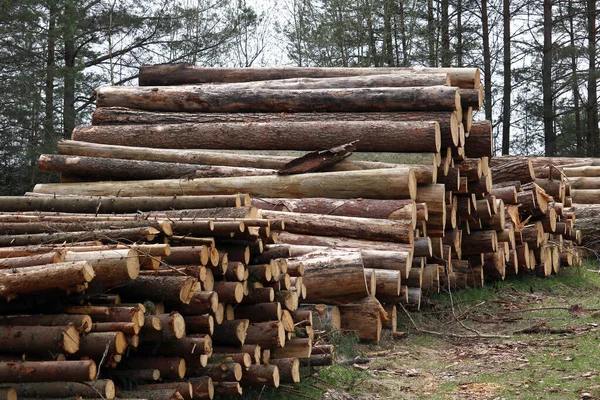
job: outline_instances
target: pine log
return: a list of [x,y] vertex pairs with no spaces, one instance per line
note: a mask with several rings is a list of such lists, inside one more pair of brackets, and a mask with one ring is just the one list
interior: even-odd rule
[[258,364],[260,363],[261,355],[261,348],[259,345],[251,344],[247,344],[240,347],[235,347],[215,346],[213,349],[213,353],[217,358],[223,355],[232,354],[236,354],[240,352],[244,353],[249,355],[253,363]]
[[483,230],[481,231],[473,231],[467,235],[463,234],[462,239],[462,243],[463,255],[473,255],[481,253],[492,252],[496,251],[498,247],[498,240],[496,231],[490,230]]
[[40,233],[40,234],[0,236],[0,246],[25,246],[37,244],[59,243],[79,241],[99,240],[110,241],[116,240],[120,241],[127,240],[135,241],[140,240],[154,241],[155,235],[161,232],[151,227],[147,228],[114,229],[74,232]]
[[131,369],[135,370],[142,369],[158,369],[161,374],[161,378],[168,379],[178,380],[184,377],[186,370],[186,364],[184,359],[179,357],[130,357],[124,358],[119,365],[126,369]]
[[119,391],[119,399],[142,399],[165,400],[183,400],[185,399],[181,393],[176,389],[156,389],[152,390],[141,390]]
[[67,377],[72,382],[82,382],[93,381],[96,377],[97,370],[96,363],[91,360],[83,360],[79,361],[43,361],[39,362],[31,361],[0,361],[0,381],[5,383],[10,382],[20,383],[33,382],[61,382]]
[[128,280],[137,278],[140,268],[138,253],[136,250],[109,250],[93,252],[73,252],[69,251],[65,253],[65,261],[69,261],[73,262],[80,261],[87,261],[93,267],[96,279],[107,281]]
[[480,71],[476,68],[411,68],[407,67],[401,68],[330,68],[282,67],[260,68],[211,68],[199,67],[185,63],[177,63],[175,64],[164,64],[149,66],[141,66],[140,71],[140,86],[146,86],[192,84],[224,82],[244,82],[299,78],[327,78],[390,74],[401,74],[405,75],[420,74],[445,73],[449,75],[451,85],[463,88],[480,88]]
[[201,355],[210,355],[212,352],[212,341],[210,336],[206,335],[191,335],[185,337],[162,341],[159,346],[158,344],[149,342],[147,347],[140,348],[142,351],[147,348],[151,348],[158,354],[161,356],[175,356],[183,358],[191,363]]
[[5,400],[17,400],[17,392],[14,388],[9,386],[10,387],[6,387],[0,388],[0,399]]
[[170,382],[168,383],[160,383],[146,384],[138,385],[136,389],[142,391],[160,391],[169,389],[173,390],[177,390],[185,400],[192,400],[193,396],[192,386],[190,382]]
[[83,306],[67,306],[63,311],[70,314],[83,314],[90,315],[95,322],[132,322],[142,326],[144,323],[144,316],[145,308],[140,304],[135,305],[122,305],[100,306],[93,306],[89,305]]
[[315,234],[329,236],[343,236],[358,239],[376,240],[385,241],[392,241],[404,243],[412,243],[413,239],[413,232],[414,220],[385,220],[370,218],[347,217],[337,216],[330,216],[311,214],[302,214],[263,210],[263,216],[268,219],[283,219],[286,224],[286,231],[294,233],[307,234]]
[[280,383],[279,368],[275,365],[252,365],[248,370],[244,371],[241,381],[243,386],[258,387],[268,386],[278,388]]
[[534,182],[535,178],[535,174],[532,162],[530,159],[524,159],[505,164],[499,167],[493,167],[491,168],[495,183],[518,180],[523,184]]
[[218,363],[226,362],[233,363],[239,363],[242,367],[247,368],[252,364],[252,357],[247,353],[239,351],[241,352],[235,353],[225,353],[213,354],[209,359],[209,363],[213,364]]
[[279,371],[280,382],[285,383],[300,383],[300,363],[298,358],[279,358],[277,359],[271,359],[269,363],[271,365],[277,366]]
[[202,376],[203,375],[208,376],[215,382],[239,382],[242,378],[242,368],[240,364],[236,363],[226,363],[213,364],[209,364],[205,367],[201,368],[196,368],[188,370],[188,375]]
[[341,321],[341,326],[343,330],[355,331],[360,340],[370,342],[379,343],[382,327],[381,312],[385,313],[380,303],[374,297],[370,296],[363,299],[345,305],[339,306]]
[[282,312],[281,304],[277,302],[270,303],[262,303],[251,305],[239,305],[235,307],[235,314],[236,318],[242,318],[250,320],[252,322],[263,322],[277,320],[281,320]]
[[[237,319],[229,321],[225,321],[215,327],[215,334],[213,337],[215,345],[222,346],[242,346],[248,338],[249,324],[250,323],[248,319]],[[251,344],[255,344],[250,342],[249,342]]]
[[332,304],[343,304],[367,296],[367,288],[364,276],[364,269],[361,254],[356,252],[329,251],[325,252],[315,252],[299,258],[305,266],[305,283],[307,287],[307,296],[306,301],[311,302],[324,302]]
[[212,400],[215,392],[213,383],[212,378],[208,377],[192,377],[187,380],[192,386],[192,399],[208,399]]
[[60,251],[52,252],[38,254],[21,257],[17,257],[5,258],[0,259],[0,269],[5,269],[27,267],[64,262],[64,252]]
[[388,219],[403,219],[416,220],[416,206],[414,200],[385,200],[363,199],[351,199],[347,200],[326,198],[312,198],[294,199],[276,198],[272,199],[268,198],[252,198],[252,205],[260,209],[301,213],[317,214],[354,217]]
[[232,396],[236,397],[241,396],[243,392],[242,388],[238,382],[214,382],[214,392],[219,396]]
[[194,86],[178,86],[154,88],[118,86],[112,87],[107,86],[96,89],[96,107],[110,107],[119,106],[151,111],[195,112],[344,112],[403,111],[453,111],[461,109],[460,96],[458,88],[441,86],[412,88],[378,88],[291,90],[279,89],[258,89],[252,90],[236,89],[224,90]]
[[283,348],[274,349],[272,352],[272,359],[299,358],[307,358],[311,356],[312,350],[312,340],[309,338],[293,338],[295,339],[288,340]]
[[193,291],[193,287],[197,281],[195,278],[183,276],[139,276],[138,278],[114,289],[121,296],[146,298],[157,301],[163,301],[174,305],[183,304],[189,304],[194,295]]
[[10,300],[19,295],[41,292],[49,290],[54,290],[67,289],[73,286],[89,282],[94,278],[95,274],[91,265],[84,261],[78,261],[76,262],[66,262],[46,265],[0,270],[0,295]]
[[375,272],[375,285],[376,287],[375,294],[370,293],[378,298],[395,297],[399,296],[400,292],[401,282],[401,276],[400,271],[377,270],[365,268],[365,273],[367,274]]
[[92,328],[92,319],[87,315],[83,314],[79,315],[65,314],[43,315],[14,315],[0,316],[0,325],[5,326],[63,326],[72,325],[79,331],[89,333]]
[[73,326],[58,326],[54,327],[46,326],[6,326],[0,326],[0,341],[4,353],[31,354],[47,354],[48,352],[72,354],[78,351],[80,344],[80,339],[78,331]]
[[[280,243],[299,245],[322,246],[336,248],[354,248],[389,251],[405,251],[409,252],[414,248],[413,245],[393,242],[388,242],[352,239],[344,237],[334,237],[310,235],[295,234],[287,232],[280,232],[278,238]],[[430,242],[426,242],[429,244],[429,253],[431,250],[431,246]]]
[[266,322],[253,322],[248,325],[248,334],[246,340],[248,344],[256,344],[260,345],[262,349],[274,349],[284,347],[286,335],[283,324],[279,321],[270,321]]
[[[141,194],[152,195],[214,194],[230,194],[245,192],[254,196],[273,197],[277,196],[294,197],[316,197],[323,196],[335,198],[414,198],[416,193],[416,183],[414,172],[409,168],[394,168],[392,169],[320,173],[285,176],[267,176],[235,178],[216,178],[196,179],[187,181],[173,180],[141,181],[59,184],[37,184],[34,191],[38,193],[101,195],[119,194],[123,196],[133,196]],[[7,245],[16,245],[9,241]]]

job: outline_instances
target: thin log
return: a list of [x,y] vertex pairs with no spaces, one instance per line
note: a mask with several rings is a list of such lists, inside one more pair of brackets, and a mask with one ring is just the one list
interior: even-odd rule
[[97,370],[96,363],[92,360],[85,360],[77,361],[43,361],[39,362],[31,361],[0,361],[0,381],[5,383],[16,382],[14,383],[37,382],[62,382],[67,376],[71,382],[83,382],[92,381],[96,378]]

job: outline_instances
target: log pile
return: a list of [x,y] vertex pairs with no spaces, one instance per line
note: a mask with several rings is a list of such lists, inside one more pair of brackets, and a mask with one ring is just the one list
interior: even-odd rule
[[[214,395],[240,395],[243,388],[299,381],[299,365],[329,365],[334,349],[317,341],[321,333],[331,328],[355,332],[361,340],[378,344],[383,329],[396,330],[396,306],[419,310],[422,296],[446,290],[480,287],[486,281],[526,273],[546,276],[579,261],[572,247],[580,240],[571,215],[561,204],[560,189],[536,179],[531,164],[519,160],[498,170],[489,166],[493,146],[490,121],[473,122],[471,113],[481,107],[482,90],[477,69],[198,68],[187,65],[165,65],[141,68],[140,87],[105,87],[96,89],[97,107],[90,126],[76,127],[71,139],[59,143],[57,155],[43,154],[38,161],[41,171],[62,173],[60,184],[40,184],[22,198],[0,198],[0,283],[2,326],[10,327],[3,336],[14,359],[0,363],[13,387],[22,397],[46,397],[60,385],[65,396],[88,395],[76,382],[85,382],[108,395],[132,398],[210,398]],[[49,339],[34,345],[14,338],[41,329]],[[29,387],[21,387],[20,370],[33,368],[42,371]],[[59,377],[72,383],[49,384]],[[61,355],[49,361],[48,350]],[[374,161],[385,151],[387,161]],[[31,281],[30,274],[48,279]]]

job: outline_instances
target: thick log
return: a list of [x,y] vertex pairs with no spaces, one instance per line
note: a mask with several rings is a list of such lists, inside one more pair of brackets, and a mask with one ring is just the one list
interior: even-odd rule
[[92,381],[96,378],[97,370],[96,363],[91,360],[83,360],[79,361],[44,361],[40,362],[24,361],[0,361],[0,381],[5,383],[16,382],[14,383],[37,382],[59,382],[64,381],[66,377],[72,382],[83,382]]
[[107,158],[102,158],[79,156],[57,155],[42,155],[38,159],[38,166],[41,172],[59,172],[78,179],[77,181],[115,180],[176,179],[200,177],[204,178],[263,175],[274,175],[276,170],[236,167],[189,164]]
[[148,346],[142,349],[150,348],[155,350],[156,354],[163,356],[174,356],[181,357],[187,360],[191,363],[198,359],[198,356],[209,355],[212,353],[212,341],[210,336],[206,335],[193,335],[185,337],[163,341],[157,347],[156,343],[148,343]]
[[89,332],[92,328],[92,320],[89,316],[84,314],[80,315],[63,314],[45,315],[41,315],[22,315],[0,316],[0,325],[7,326],[66,326],[72,324],[78,331]]
[[239,305],[234,308],[236,318],[244,318],[249,320],[252,322],[264,322],[276,320],[281,320],[282,312],[281,304],[277,302],[270,303],[262,303],[251,305]]
[[123,354],[127,347],[127,341],[123,332],[92,332],[81,337],[79,349],[75,354],[76,357],[84,357],[93,359],[99,362],[105,357],[105,354],[118,355]]
[[194,295],[193,288],[197,281],[195,278],[184,276],[149,276],[140,276],[136,279],[114,289],[118,294],[125,297],[147,298],[157,301],[163,301],[174,305],[183,304],[189,304]]
[[279,368],[275,365],[252,365],[248,370],[244,371],[241,381],[242,386],[259,387],[268,386],[278,388],[280,383]]
[[248,334],[246,340],[248,344],[255,344],[260,345],[262,349],[274,349],[284,347],[286,335],[283,324],[279,321],[270,321],[266,322],[253,322],[248,325]]
[[480,70],[475,68],[362,68],[282,67],[260,68],[211,68],[199,67],[185,63],[177,63],[175,64],[164,64],[149,66],[141,66],[140,71],[140,86],[171,85],[226,82],[240,82],[263,81],[297,78],[324,78],[345,77],[390,74],[401,74],[405,75],[418,74],[433,74],[445,73],[449,75],[451,85],[463,88],[480,88]]
[[239,382],[242,378],[243,369],[239,363],[231,363],[223,362],[225,363],[209,364],[205,367],[190,369],[188,371],[188,375],[202,376],[203,375],[208,376],[215,382]]
[[367,296],[367,289],[362,258],[359,252],[328,251],[312,253],[299,258],[305,266],[305,284],[307,288],[307,296],[306,301],[315,303],[344,304],[363,297]]
[[216,357],[225,357],[229,354],[234,354],[243,353],[249,355],[253,363],[259,364],[261,359],[261,348],[259,345],[251,344],[247,344],[239,347],[235,347],[215,346],[213,349],[213,355]]
[[[200,142],[203,149],[278,150],[326,150],[344,143],[355,142],[356,151],[369,152],[439,152],[441,147],[441,131],[438,123],[434,121],[419,122],[367,121],[325,121],[315,122],[225,123],[146,125],[131,125],[79,126],[73,131],[72,139],[78,141],[135,147],[196,149]],[[117,171],[126,171],[125,166],[126,162],[111,162],[98,158],[87,158],[81,159],[77,156],[69,159],[70,163],[82,164],[83,174],[94,171],[94,164],[99,165],[101,170],[109,171],[109,165]],[[41,157],[39,161],[48,166],[48,171],[69,172],[77,172],[77,165],[65,171],[66,156],[57,156],[56,161]],[[174,166],[166,166],[166,173],[173,173],[173,177],[191,176],[195,171],[191,165],[178,169]],[[148,179],[146,169],[152,165],[132,165],[140,179]],[[178,141],[173,141],[172,137],[179,137]],[[56,167],[60,161],[61,167]]]
[[187,380],[192,386],[192,399],[213,399],[215,391],[213,382],[210,377],[192,377]]
[[51,290],[67,289],[74,286],[90,282],[95,276],[94,271],[91,265],[85,261],[77,261],[75,262],[67,262],[38,266],[18,268],[19,269],[6,269],[0,270],[0,296],[10,300],[19,295],[41,292]]
[[222,346],[242,346],[247,341],[248,335],[249,319],[234,319],[236,320],[225,321],[215,327],[215,335],[213,336],[215,345]]
[[[413,199],[416,195],[416,182],[414,172],[409,168],[391,168],[393,169],[316,173],[287,176],[269,176],[195,179],[186,181],[174,180],[137,181],[58,184],[37,184],[33,192],[43,193],[97,195],[118,195],[125,196],[148,195],[178,195],[209,194],[220,195],[244,192],[253,196],[268,197],[321,197],[344,198],[379,198],[383,199],[398,198]],[[9,242],[6,245],[16,245]]]
[[341,326],[343,330],[355,331],[360,340],[375,343],[379,343],[382,327],[382,322],[381,313],[385,311],[379,302],[374,297],[370,296],[349,304],[339,306],[341,321]]
[[252,205],[260,209],[301,213],[369,218],[388,219],[401,219],[416,220],[417,212],[414,200],[386,200],[364,199],[353,199],[311,198],[296,199],[276,198],[252,198]]
[[576,190],[589,189],[596,190],[600,189],[600,178],[594,177],[589,177],[583,176],[585,177],[569,177],[569,181],[571,188]]
[[74,354],[79,349],[80,343],[80,339],[78,331],[73,326],[59,326],[55,327],[45,326],[0,326],[0,343],[4,353],[29,354],[47,354],[48,352]]
[[285,89],[257,89],[253,90],[204,88],[197,86],[177,86],[153,88],[119,86],[107,87],[96,88],[96,107],[110,107],[119,106],[151,111],[195,112],[353,112],[412,111],[453,111],[461,109],[459,90],[455,87],[437,86],[430,87],[392,88],[321,89],[306,90],[300,89],[289,90]]
[[65,261],[69,262],[84,261],[88,262],[94,270],[95,278],[99,280],[109,281],[128,280],[137,278],[140,268],[140,264],[137,250],[127,249],[125,250],[110,250],[87,252],[73,252],[69,251],[65,253]]
[[462,251],[463,255],[475,255],[481,253],[493,252],[497,250],[498,246],[498,240],[496,231],[492,230],[484,230],[480,231],[473,231],[469,234],[462,236]]
[[375,293],[375,297],[383,299],[387,297],[395,297],[399,296],[400,292],[401,282],[401,276],[400,271],[377,270],[371,269],[365,269],[365,273],[367,274],[375,272],[375,284],[376,288]]
[[499,166],[493,166],[491,170],[495,184],[496,183],[519,180],[523,184],[529,183],[535,181],[535,173],[531,159],[526,158]]
[[300,382],[300,363],[298,358],[278,358],[276,359],[271,359],[269,362],[270,365],[273,365],[278,367],[280,378],[280,382],[287,383],[296,383]]
[[358,239],[401,242],[402,243],[413,243],[413,232],[414,220],[385,220],[370,218],[366,218],[304,214],[263,210],[263,217],[270,219],[284,219],[286,231],[294,233],[307,234],[314,234],[328,236],[341,236]]
[[242,387],[240,386],[239,382],[214,382],[214,392],[219,396],[232,396],[237,397],[242,395],[243,391]]
[[144,317],[145,307],[141,304],[137,304],[135,305],[90,306],[67,306],[63,311],[70,314],[83,314],[90,315],[95,322],[132,322],[142,326],[144,323]]
[[185,400],[192,400],[193,396],[192,386],[190,382],[170,382],[168,383],[163,383],[143,384],[137,386],[136,390],[143,391],[159,391],[171,389],[172,390],[177,390]]

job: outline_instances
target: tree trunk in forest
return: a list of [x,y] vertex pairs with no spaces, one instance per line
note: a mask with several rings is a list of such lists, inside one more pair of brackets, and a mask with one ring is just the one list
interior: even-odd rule
[[542,72],[543,101],[545,152],[545,156],[551,157],[556,155],[556,134],[554,126],[554,108],[552,70],[553,51],[552,36],[552,12],[553,0],[543,0],[544,18],[543,30],[544,34],[543,49]]
[[504,50],[503,58],[504,72],[503,109],[503,127],[502,150],[502,155],[508,155],[510,151],[511,109],[511,92],[512,88],[511,81],[511,71],[512,67],[511,50],[511,34],[510,25],[511,21],[510,6],[510,0],[503,0],[503,10],[504,44],[503,42]]
[[482,31],[483,50],[484,70],[484,98],[485,120],[492,121],[492,85],[491,78],[492,74],[491,69],[491,60],[490,39],[487,4],[487,0],[481,0],[481,9]]
[[576,37],[574,18],[575,20],[576,13],[573,7],[573,0],[568,0],[568,7],[569,29],[568,31],[571,49],[574,49],[570,52],[571,60],[571,89],[573,101],[573,112],[575,120],[576,147],[578,156],[583,157],[586,152],[584,146],[584,140],[585,136],[582,131],[581,116],[579,85],[578,74],[578,63],[577,54],[574,50],[576,47],[575,37]]
[[48,15],[47,48],[46,69],[45,86],[44,90],[45,98],[44,131],[44,142],[45,146],[50,146],[54,147],[54,143],[56,139],[54,127],[54,84],[56,72],[56,61],[55,57],[56,41],[57,32],[56,31],[56,25],[57,13],[55,1],[51,0],[47,2],[48,6]]
[[596,26],[596,21],[598,9],[596,0],[587,0],[587,5],[586,9],[587,13],[588,31],[588,45],[587,49],[589,66],[588,79],[588,92],[587,123],[587,140],[589,151],[595,156],[600,155],[599,134],[598,97],[597,93],[598,77],[596,71],[597,55],[596,46],[598,38],[598,32]]
[[450,34],[449,27],[450,23],[449,10],[449,0],[441,0],[441,67],[451,67],[452,56],[450,50]]
[[427,29],[428,51],[429,67],[437,67],[437,57],[435,45],[436,41],[436,25],[434,17],[434,9],[433,0],[428,0],[427,5]]

